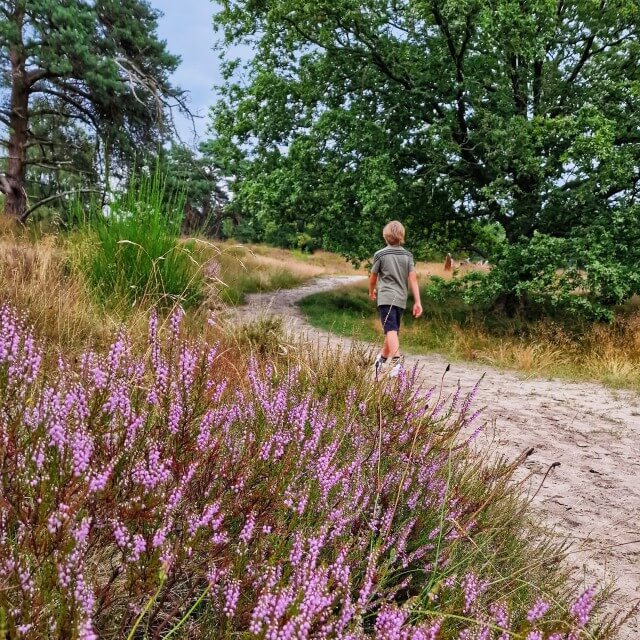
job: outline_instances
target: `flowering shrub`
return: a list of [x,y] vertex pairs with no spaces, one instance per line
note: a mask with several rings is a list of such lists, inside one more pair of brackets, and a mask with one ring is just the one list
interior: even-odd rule
[[[390,640],[452,638],[578,639],[590,627],[595,593],[591,589],[570,601],[564,600],[564,588],[546,542],[527,541],[514,519],[508,467],[482,468],[467,449],[478,413],[472,410],[473,392],[443,400],[435,390],[421,392],[409,375],[381,390],[357,379],[342,398],[316,392],[313,376],[292,366],[279,374],[272,366],[250,361],[241,385],[229,384],[231,367],[218,346],[180,336],[181,313],[172,314],[167,329],[159,328],[156,315],[150,318],[148,350],[141,354],[122,331],[106,354],[87,352],[74,364],[60,357],[55,370],[43,371],[41,346],[17,312],[6,306],[0,310],[0,626],[9,638],[224,638],[330,638]],[[521,558],[518,572],[513,570],[513,556]]]

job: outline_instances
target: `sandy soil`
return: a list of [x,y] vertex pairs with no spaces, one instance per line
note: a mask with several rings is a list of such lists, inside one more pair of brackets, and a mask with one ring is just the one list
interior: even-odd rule
[[[445,378],[445,387],[452,391],[458,383],[469,389],[484,375],[476,403],[480,407],[486,406],[485,418],[488,422],[483,443],[512,458],[531,447],[536,448],[522,469],[523,476],[529,474],[534,506],[545,512],[548,522],[573,542],[568,560],[584,575],[585,583],[615,581],[617,589],[615,604],[625,608],[640,598],[640,395],[630,391],[615,391],[594,383],[574,383],[552,379],[525,379],[517,374],[456,361]],[[295,302],[312,293],[325,291],[359,280],[360,276],[321,277],[299,288],[272,293],[248,296],[247,305],[238,311],[242,320],[263,312],[286,316],[288,329],[305,336],[308,340],[328,347],[349,341],[312,328],[305,321]],[[421,379],[428,385],[438,384],[448,362],[443,357],[432,355],[406,357],[405,367],[419,366]],[[626,640],[640,640],[640,620],[637,615],[625,625],[620,637]],[[555,462],[561,465],[552,470],[541,488],[537,490],[550,465]]]

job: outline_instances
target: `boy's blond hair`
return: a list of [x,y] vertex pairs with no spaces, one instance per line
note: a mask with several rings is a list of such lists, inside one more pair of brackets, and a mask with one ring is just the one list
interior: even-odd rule
[[388,245],[400,245],[404,244],[405,236],[405,228],[399,221],[395,220],[388,223],[383,230],[383,236]]

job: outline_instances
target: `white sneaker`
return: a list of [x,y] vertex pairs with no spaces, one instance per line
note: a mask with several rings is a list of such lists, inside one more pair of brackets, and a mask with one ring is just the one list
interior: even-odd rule
[[399,358],[394,358],[395,364],[393,364],[392,368],[389,374],[389,377],[393,378],[397,377],[400,373],[402,371],[403,367],[402,363]]

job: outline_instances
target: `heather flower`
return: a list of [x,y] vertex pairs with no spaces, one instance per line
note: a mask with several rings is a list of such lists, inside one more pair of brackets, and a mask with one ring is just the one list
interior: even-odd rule
[[[460,636],[486,640],[494,620],[504,640],[512,628],[502,585],[517,592],[520,584],[478,575],[470,568],[451,563],[451,550],[474,542],[478,495],[468,496],[464,484],[451,486],[446,478],[468,452],[456,434],[476,416],[462,390],[433,409],[427,405],[435,391],[419,392],[412,373],[388,388],[382,406],[356,382],[342,398],[318,397],[311,372],[251,360],[246,373],[241,362],[226,367],[224,347],[180,339],[181,309],[171,314],[168,332],[160,332],[157,313],[150,314],[147,353],[138,354],[123,331],[118,334],[106,354],[87,352],[76,363],[60,356],[55,378],[41,368],[41,346],[16,313],[2,306],[0,318],[0,442],[15,498],[0,509],[0,580],[15,602],[5,609],[29,640],[70,630],[74,637],[92,640],[115,619],[128,630],[155,593],[162,575],[172,587],[162,591],[162,610],[149,609],[149,635],[163,635],[171,611],[188,612],[198,595],[192,589],[209,583],[206,615],[191,618],[182,631],[195,638],[219,625],[238,635],[250,633],[267,639],[432,640],[451,633],[448,619],[437,614],[447,609],[478,621]],[[578,636],[593,608],[593,593],[584,592],[558,630]],[[432,575],[449,566],[460,574],[442,579],[428,601],[413,609],[405,594],[420,591]],[[549,605],[537,600],[527,614],[529,625],[544,616]],[[382,411],[383,430],[378,441],[378,411]],[[239,372],[248,384],[235,384]],[[534,633],[530,626],[513,632]],[[461,406],[456,416],[450,402]]]
[[239,535],[239,541],[245,544],[248,544],[253,536],[254,531],[256,523],[255,513],[250,513],[240,534]]
[[130,559],[133,562],[137,562],[146,549],[146,543],[143,537],[139,534],[135,534],[132,538],[130,545],[131,546]]
[[477,576],[472,571],[463,577],[462,585],[464,593],[464,598],[465,602],[464,607],[464,613],[468,613],[472,611],[477,600],[486,588],[487,584],[486,582],[478,580]]
[[595,591],[595,587],[588,587],[570,608],[571,613],[576,619],[579,627],[584,627],[587,623],[591,612],[595,604],[593,598]]
[[499,637],[499,640],[508,640],[509,636],[508,630],[510,627],[510,622],[507,607],[501,603],[492,603],[489,608],[489,612],[493,616],[497,627],[502,630]]
[[527,613],[526,618],[529,622],[534,622],[542,618],[549,609],[549,604],[543,599],[539,598],[529,610]]
[[231,617],[234,615],[240,593],[240,586],[237,581],[231,580],[226,586],[224,592],[224,603],[223,612],[227,617]]
[[394,608],[388,608],[380,611],[377,617],[375,625],[375,630],[376,640],[402,640],[402,635],[401,630],[406,618],[406,614],[399,610]]
[[73,536],[75,540],[78,545],[84,544],[87,540],[89,535],[91,523],[91,518],[83,518],[79,525],[74,529]]

